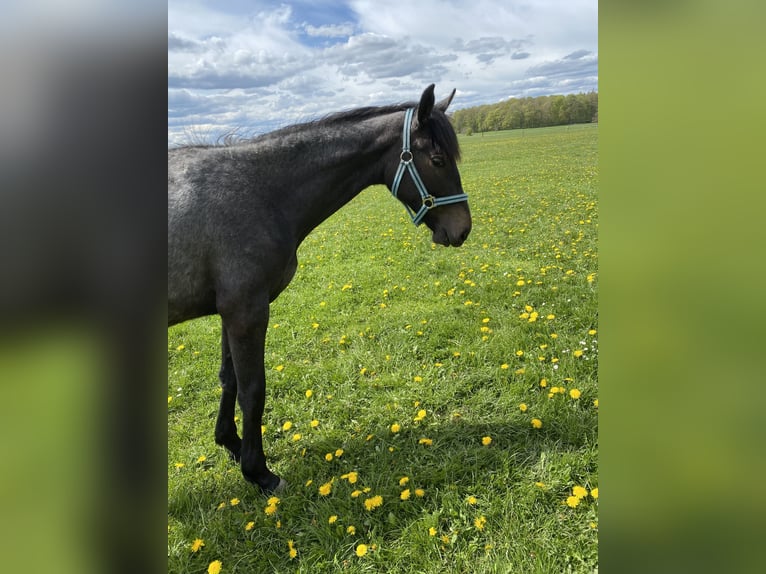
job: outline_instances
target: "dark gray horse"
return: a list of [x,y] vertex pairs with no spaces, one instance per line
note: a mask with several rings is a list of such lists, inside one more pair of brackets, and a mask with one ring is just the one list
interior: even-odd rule
[[[184,147],[168,151],[168,325],[215,313],[222,317],[222,363],[219,375],[223,390],[215,431],[216,444],[223,445],[240,464],[244,478],[268,492],[281,488],[285,482],[267,468],[262,442],[261,423],[265,400],[264,346],[269,316],[269,305],[290,282],[297,268],[296,249],[309,232],[370,185],[385,184],[406,207],[416,224],[425,223],[432,231],[432,241],[447,246],[461,246],[471,230],[471,216],[455,162],[460,158],[457,137],[445,114],[454,94],[435,105],[433,85],[428,86],[417,104],[361,109],[335,114],[319,121],[293,126],[236,145]],[[243,412],[242,440],[238,436],[234,418],[236,399]]]

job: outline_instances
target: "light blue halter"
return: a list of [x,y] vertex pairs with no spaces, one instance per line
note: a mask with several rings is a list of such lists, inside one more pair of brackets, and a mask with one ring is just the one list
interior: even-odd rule
[[413,161],[414,157],[410,149],[410,130],[415,108],[410,108],[406,111],[403,129],[403,147],[400,156],[400,162],[395,175],[391,189],[393,196],[398,198],[398,190],[405,171],[409,172],[422,200],[421,208],[416,213],[404,202],[405,207],[416,226],[421,224],[423,219],[428,211],[438,206],[466,201],[468,197],[466,193],[443,197],[434,197],[428,193]]

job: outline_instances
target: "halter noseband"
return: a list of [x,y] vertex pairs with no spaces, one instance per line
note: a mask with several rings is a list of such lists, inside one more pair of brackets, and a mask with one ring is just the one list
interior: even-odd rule
[[416,213],[404,202],[405,207],[416,226],[421,224],[423,219],[428,211],[438,206],[466,201],[469,197],[465,193],[442,197],[435,197],[427,192],[425,185],[420,177],[413,160],[414,156],[410,149],[410,130],[415,108],[410,108],[406,110],[403,128],[403,145],[400,157],[400,162],[395,175],[391,189],[393,196],[398,198],[398,190],[405,171],[409,171],[411,177],[420,195],[422,202],[420,209]]

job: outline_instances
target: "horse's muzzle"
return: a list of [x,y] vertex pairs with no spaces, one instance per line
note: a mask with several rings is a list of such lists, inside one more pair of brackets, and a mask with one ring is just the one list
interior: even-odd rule
[[465,241],[470,233],[471,229],[470,225],[462,230],[451,233],[442,227],[437,228],[432,235],[432,241],[437,244],[440,244],[446,247],[452,246],[453,247],[460,247]]

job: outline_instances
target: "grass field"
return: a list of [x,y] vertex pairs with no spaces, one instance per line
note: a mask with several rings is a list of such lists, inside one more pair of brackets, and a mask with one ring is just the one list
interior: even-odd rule
[[456,250],[432,245],[426,227],[414,228],[403,209],[383,187],[367,190],[311,234],[299,249],[300,268],[293,282],[273,305],[266,353],[267,401],[264,422],[265,447],[271,468],[291,484],[278,500],[269,500],[242,479],[239,469],[212,440],[220,391],[218,385],[220,321],[216,316],[178,325],[168,331],[168,572],[224,572],[384,572],[401,573],[590,572],[598,569],[597,365],[598,223],[597,124],[464,136],[461,172],[475,224],[466,245]]

